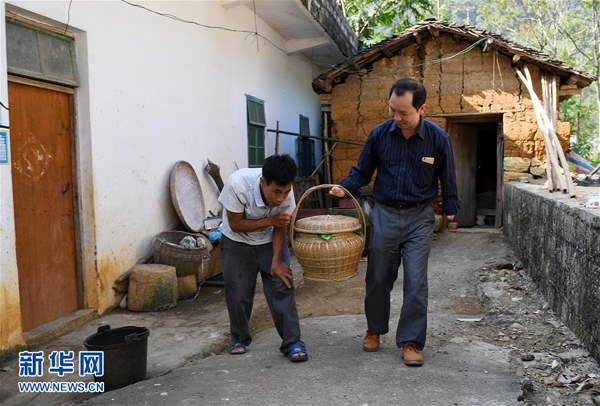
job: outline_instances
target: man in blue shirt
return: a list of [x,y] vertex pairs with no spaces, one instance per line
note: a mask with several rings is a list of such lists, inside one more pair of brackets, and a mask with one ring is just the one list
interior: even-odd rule
[[[364,351],[375,351],[379,350],[380,336],[389,331],[390,303],[390,294],[398,275],[398,268],[403,262],[403,303],[396,336],[397,347],[402,349],[404,364],[417,367],[423,364],[422,352],[426,339],[428,290],[427,275],[427,266],[433,238],[434,216],[432,201],[438,194],[438,179],[441,185],[443,209],[449,220],[453,220],[459,209],[454,159],[449,135],[438,126],[422,117],[425,110],[426,90],[422,83],[411,78],[403,78],[396,82],[390,90],[389,111],[391,118],[374,128],[368,138],[355,166],[340,184],[353,193],[357,193],[359,188],[370,183],[373,173],[377,170],[373,193],[376,204],[370,218],[372,224],[366,280],[365,310],[368,328],[363,344]],[[342,198],[345,193],[339,187],[333,187],[329,193]]]

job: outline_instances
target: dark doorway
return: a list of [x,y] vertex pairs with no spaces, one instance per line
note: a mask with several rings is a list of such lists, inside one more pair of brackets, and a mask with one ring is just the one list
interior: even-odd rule
[[456,220],[460,227],[490,227],[499,226],[500,222],[496,218],[501,211],[501,199],[498,199],[500,193],[499,188],[501,184],[501,173],[498,169],[498,156],[502,157],[502,149],[501,124],[496,121],[487,121],[469,122],[467,116],[458,121],[449,121],[448,130],[453,145],[457,172],[458,193],[461,198],[461,208]]
[[476,183],[476,221],[475,225],[482,226],[491,226],[495,225],[496,207],[497,181],[497,165],[496,152],[497,142],[496,138],[497,130],[497,123],[485,123],[477,125],[477,160]]

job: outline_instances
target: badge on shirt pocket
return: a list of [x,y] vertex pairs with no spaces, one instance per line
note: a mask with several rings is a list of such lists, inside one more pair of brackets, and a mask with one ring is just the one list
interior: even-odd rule
[[433,165],[434,163],[434,158],[432,157],[422,157],[422,162],[426,162],[425,163]]

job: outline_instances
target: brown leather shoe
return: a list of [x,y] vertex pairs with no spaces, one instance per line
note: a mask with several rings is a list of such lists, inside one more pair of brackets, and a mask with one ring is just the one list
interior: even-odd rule
[[376,334],[369,330],[367,330],[365,338],[363,340],[363,349],[364,351],[373,352],[378,351],[380,344],[380,335]]
[[419,366],[423,365],[424,359],[421,351],[417,349],[415,344],[411,342],[404,344],[402,350],[402,354],[404,363],[409,366]]

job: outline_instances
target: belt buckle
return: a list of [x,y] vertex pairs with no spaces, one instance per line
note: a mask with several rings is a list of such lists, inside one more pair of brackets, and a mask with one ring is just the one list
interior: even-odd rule
[[408,202],[401,202],[403,203],[399,203],[398,206],[399,208],[404,209],[412,208],[416,207],[420,205],[420,203]]

